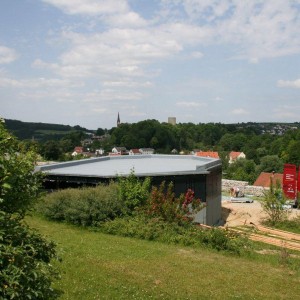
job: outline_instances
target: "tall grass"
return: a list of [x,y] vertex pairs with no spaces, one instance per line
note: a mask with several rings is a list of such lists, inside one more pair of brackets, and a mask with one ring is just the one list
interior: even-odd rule
[[[300,215],[299,215],[292,219],[289,219],[279,222],[274,225],[275,228],[283,230],[289,231],[300,234]],[[267,222],[265,224],[270,226],[273,224],[271,224]]]

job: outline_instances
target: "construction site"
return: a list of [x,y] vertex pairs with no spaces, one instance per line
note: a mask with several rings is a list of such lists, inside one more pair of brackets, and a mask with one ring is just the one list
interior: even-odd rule
[[[281,230],[270,228],[263,225],[265,222],[268,216],[264,210],[262,204],[263,199],[256,200],[246,197],[236,197],[231,195],[222,197],[222,212],[223,228],[229,228],[235,231],[247,233],[251,240],[273,245],[292,250],[300,251],[300,234],[293,233]],[[297,169],[295,165],[285,164],[284,167],[283,177],[281,186],[283,195],[289,205],[284,206],[284,211],[286,219],[291,219],[300,218],[300,211],[298,208],[298,194],[300,191],[300,168],[297,175]]]

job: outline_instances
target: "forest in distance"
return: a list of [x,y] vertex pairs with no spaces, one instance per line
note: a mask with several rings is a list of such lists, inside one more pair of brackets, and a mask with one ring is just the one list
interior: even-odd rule
[[[136,148],[155,148],[155,153],[170,154],[175,148],[178,153],[189,154],[192,150],[211,151],[217,151],[222,161],[224,177],[229,179],[244,180],[251,182],[255,180],[260,172],[282,172],[284,163],[300,165],[300,123],[256,123],[252,122],[231,124],[213,123],[180,123],[173,125],[155,120],[146,120],[131,124],[127,123],[122,123],[118,126],[108,129],[99,128],[95,130],[89,130],[78,125],[74,126],[40,123],[29,123],[13,120],[5,120],[5,127],[22,142],[25,147],[34,147],[44,160],[63,161],[73,159],[70,154],[76,146],[86,145],[86,151],[94,152],[101,147],[107,154],[114,147],[124,147],[129,150]],[[230,165],[228,163],[228,156],[231,151],[245,152],[246,158]],[[102,138],[92,139],[93,135]]]

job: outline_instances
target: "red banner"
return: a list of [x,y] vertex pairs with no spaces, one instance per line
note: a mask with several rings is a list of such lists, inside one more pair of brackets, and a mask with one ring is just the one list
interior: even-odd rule
[[297,188],[296,198],[298,199],[298,194],[300,197],[299,192],[300,194],[300,167],[299,165],[298,169]]
[[298,189],[300,183],[297,184],[296,175],[297,177],[296,170],[296,166],[291,164],[284,164],[283,181],[283,191],[285,196],[290,199],[296,199],[296,190],[298,184]]

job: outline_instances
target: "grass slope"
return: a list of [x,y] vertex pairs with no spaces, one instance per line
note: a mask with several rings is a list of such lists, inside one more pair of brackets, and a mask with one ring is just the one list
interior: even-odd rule
[[28,217],[27,223],[58,244],[58,249],[63,261],[59,266],[63,278],[54,285],[65,292],[60,299],[193,299],[297,299],[300,294],[300,275],[285,268],[276,266],[271,263],[226,255],[202,249],[194,249],[151,242],[102,234],[69,225],[51,222],[35,217]]

